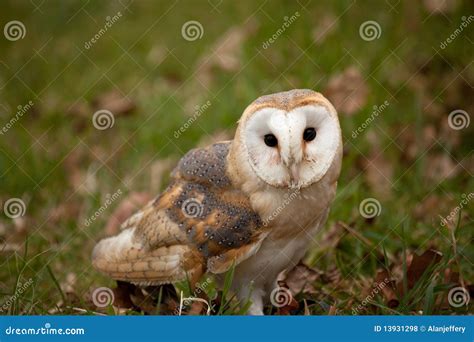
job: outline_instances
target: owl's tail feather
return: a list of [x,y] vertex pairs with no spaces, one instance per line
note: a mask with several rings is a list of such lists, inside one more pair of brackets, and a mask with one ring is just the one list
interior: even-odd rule
[[115,279],[129,282],[141,285],[157,285],[170,283],[196,277],[196,273],[200,273],[200,263],[193,258],[194,254],[188,246],[182,245],[177,245],[165,246],[153,249],[147,248],[134,234],[136,228],[129,228],[124,230],[116,236],[101,240],[95,247],[92,254],[92,263],[95,268]]

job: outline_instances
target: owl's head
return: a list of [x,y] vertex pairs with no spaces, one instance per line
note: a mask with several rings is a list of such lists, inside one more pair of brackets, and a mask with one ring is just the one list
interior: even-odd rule
[[240,153],[244,155],[249,162],[252,170],[260,180],[269,185],[276,187],[304,188],[320,180],[326,173],[336,157],[341,145],[341,132],[336,111],[329,101],[320,94],[311,90],[293,90],[260,97],[248,106],[239,122],[236,138],[241,149]]

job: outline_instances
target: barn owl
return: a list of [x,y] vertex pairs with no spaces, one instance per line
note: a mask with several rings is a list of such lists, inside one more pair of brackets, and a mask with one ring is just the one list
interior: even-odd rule
[[249,314],[263,314],[264,307],[277,284],[278,274],[296,265],[314,240],[315,233],[322,227],[328,215],[330,205],[335,195],[342,160],[342,139],[337,113],[331,103],[319,93],[304,89],[287,91],[260,97],[247,107],[239,121],[234,140],[214,144],[206,148],[193,149],[182,158],[172,173],[169,186],[155,199],[124,222],[118,235],[101,240],[93,250],[92,261],[95,268],[115,279],[142,285],[156,285],[188,280],[197,282],[204,272],[214,273],[219,281],[229,269],[234,268],[232,289],[242,301],[251,301]]

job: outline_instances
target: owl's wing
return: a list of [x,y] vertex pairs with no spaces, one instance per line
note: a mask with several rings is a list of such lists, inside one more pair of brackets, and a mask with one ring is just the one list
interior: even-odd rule
[[192,150],[182,158],[173,173],[170,185],[163,193],[124,223],[120,235],[103,240],[94,248],[93,261],[94,266],[115,279],[141,283],[159,284],[197,277],[207,270],[214,273],[221,273],[256,253],[267,234],[257,213],[252,210],[248,196],[238,189],[234,188],[226,173],[226,159],[231,142],[216,143],[208,148]]

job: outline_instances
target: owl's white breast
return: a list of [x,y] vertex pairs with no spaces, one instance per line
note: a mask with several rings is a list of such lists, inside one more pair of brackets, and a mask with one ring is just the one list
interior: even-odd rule
[[288,197],[287,194],[267,191],[260,194],[254,194],[251,199],[255,208],[261,208],[260,212],[264,222],[268,222],[270,230],[259,251],[254,257],[261,263],[268,264],[277,273],[298,262],[310,246],[315,244],[315,235],[327,218],[330,205],[335,196],[336,182],[329,184],[325,182],[316,184],[308,188],[302,190],[298,196]]
[[[250,197],[253,208],[259,213],[263,221],[268,224],[269,234],[256,254],[238,265],[235,272],[236,287],[242,286],[251,282],[267,296],[275,285],[276,278],[281,271],[292,268],[299,262],[310,246],[315,244],[315,237],[318,230],[324,225],[332,202],[335,196],[338,176],[340,169],[339,161],[332,166],[327,174],[318,182],[304,189],[296,196],[284,189],[269,187],[262,187],[252,193]],[[247,183],[247,187],[252,187],[256,185]]]
[[270,186],[261,181],[253,172],[246,156],[240,148],[234,148],[234,155],[230,158],[228,171],[235,185],[242,189],[249,197],[253,208],[260,216],[263,222],[267,225],[268,235],[264,240],[259,250],[253,255],[239,264],[235,270],[233,287],[243,299],[248,294],[249,284],[252,283],[252,289],[263,296],[268,296],[275,285],[278,274],[283,271],[291,268],[298,263],[311,245],[315,243],[316,232],[324,225],[332,202],[335,196],[342,158],[342,142],[337,150],[336,157],[325,175],[316,183],[302,189],[300,193],[295,196],[286,188],[278,188]]

